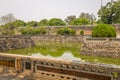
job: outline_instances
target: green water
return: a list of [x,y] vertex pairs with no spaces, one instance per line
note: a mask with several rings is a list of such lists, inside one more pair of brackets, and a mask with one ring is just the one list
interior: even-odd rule
[[40,57],[51,58],[56,58],[68,60],[81,60],[80,57],[80,53],[81,43],[76,42],[78,43],[69,43],[55,42],[45,42],[43,43],[37,43],[37,45],[35,47],[22,49],[14,50],[6,51],[6,53],[19,54],[31,56],[35,57],[39,57],[40,59]]
[[40,58],[42,57],[47,58],[55,58],[65,60],[75,60],[80,61],[80,60],[84,61],[93,62],[102,63],[113,64],[120,65],[120,58],[106,58],[100,57],[86,56],[80,55],[81,43],[77,42],[68,43],[67,41],[67,43],[61,42],[40,42],[42,43],[37,43],[37,45],[35,47],[22,49],[15,50],[5,51],[5,53],[18,54],[26,55],[35,57]]

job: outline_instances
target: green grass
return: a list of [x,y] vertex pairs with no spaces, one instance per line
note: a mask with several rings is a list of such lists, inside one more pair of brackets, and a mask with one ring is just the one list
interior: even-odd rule
[[70,43],[66,42],[68,43],[56,42],[44,42],[40,43],[37,43],[37,45],[35,47],[22,49],[15,50],[5,51],[6,53],[19,54],[26,55],[30,55],[34,53],[40,53],[45,56],[49,54],[50,55],[54,57],[58,57],[62,55],[64,52],[69,52],[67,51],[71,52],[74,57],[81,58],[83,60],[90,62],[97,62],[102,63],[113,64],[120,65],[120,58],[105,58],[101,57],[87,56],[80,55],[81,43],[76,42]]

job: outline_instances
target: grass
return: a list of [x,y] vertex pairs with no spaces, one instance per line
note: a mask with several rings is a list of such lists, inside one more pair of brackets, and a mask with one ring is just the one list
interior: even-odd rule
[[120,65],[120,58],[105,58],[101,57],[87,56],[80,55],[81,43],[76,42],[72,43],[66,42],[68,43],[58,42],[40,42],[42,43],[37,43],[37,45],[35,47],[22,49],[15,50],[5,51],[6,53],[19,54],[26,55],[30,55],[34,53],[40,53],[45,56],[49,54],[50,55],[54,57],[58,57],[62,55],[63,53],[68,51],[71,52],[74,57],[81,58],[83,60],[90,62],[97,62],[102,63],[113,64]]

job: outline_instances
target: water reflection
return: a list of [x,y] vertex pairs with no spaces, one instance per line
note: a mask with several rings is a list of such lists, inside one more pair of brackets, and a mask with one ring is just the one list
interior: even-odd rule
[[73,62],[73,60],[77,61],[81,61],[81,58],[74,57],[72,53],[70,52],[64,52],[61,56],[57,57],[59,56],[55,57],[50,55],[51,54],[45,55],[43,55],[40,53],[31,54],[32,57],[43,58],[52,58],[65,60],[72,60]]

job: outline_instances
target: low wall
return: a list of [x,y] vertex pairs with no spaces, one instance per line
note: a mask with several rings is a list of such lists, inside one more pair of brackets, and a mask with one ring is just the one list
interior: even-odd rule
[[84,42],[82,45],[82,46],[80,54],[90,56],[104,57],[111,58],[120,58],[120,39],[118,38],[86,38],[85,44]]
[[23,48],[30,47],[34,46],[34,44],[30,36],[21,36],[18,35],[14,36],[0,36],[0,51],[2,51],[14,49],[18,49]]

